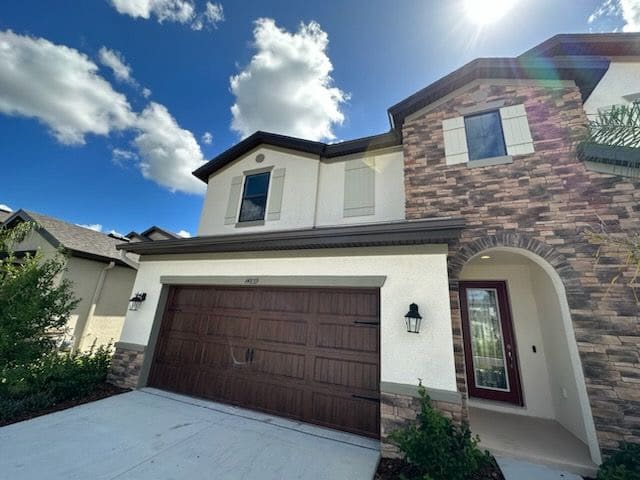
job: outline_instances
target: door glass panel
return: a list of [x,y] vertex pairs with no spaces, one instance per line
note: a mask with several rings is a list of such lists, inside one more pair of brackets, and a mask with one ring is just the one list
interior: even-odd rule
[[481,388],[505,391],[509,391],[509,385],[505,358],[505,354],[500,314],[496,289],[487,288],[467,288],[467,296],[468,314],[471,338],[473,364],[476,387]]

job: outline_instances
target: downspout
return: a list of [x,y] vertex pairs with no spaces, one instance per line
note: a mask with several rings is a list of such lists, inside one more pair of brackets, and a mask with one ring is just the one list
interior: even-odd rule
[[91,305],[85,321],[76,326],[74,333],[72,352],[76,352],[78,349],[86,328],[95,313],[96,308],[101,296],[104,284],[107,274],[107,272],[115,267],[115,262],[111,261],[108,265],[103,268],[100,274],[92,299]]

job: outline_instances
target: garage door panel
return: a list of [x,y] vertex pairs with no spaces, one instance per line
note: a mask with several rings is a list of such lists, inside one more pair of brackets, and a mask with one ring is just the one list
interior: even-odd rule
[[379,437],[379,317],[379,290],[254,287],[172,287],[160,332],[149,378],[149,385],[190,395],[198,396],[374,437]]
[[334,323],[319,323],[317,327],[316,346],[321,347],[339,350],[343,350],[363,352],[377,353],[379,349],[378,326],[366,326],[363,324],[353,324],[345,325]]
[[252,322],[251,317],[246,316],[228,315],[206,315],[204,318],[204,335],[209,337],[234,338],[247,339],[250,335],[251,324]]
[[320,357],[316,357],[314,365],[314,374],[313,381],[335,386],[360,388],[363,389],[376,391],[379,377],[378,366],[374,363],[347,361],[341,359]]
[[354,432],[369,435],[373,432],[379,431],[379,410],[378,403],[372,401],[318,392],[312,393],[312,416],[314,423],[321,424],[335,428]]
[[307,322],[303,320],[291,320],[272,318],[258,318],[257,323],[256,340],[268,342],[279,343],[294,345],[307,345],[308,326]]

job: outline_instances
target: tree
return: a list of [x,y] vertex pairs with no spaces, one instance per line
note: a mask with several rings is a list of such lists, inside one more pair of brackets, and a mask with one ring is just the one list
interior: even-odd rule
[[73,295],[71,281],[59,279],[65,268],[65,259],[61,252],[51,259],[46,259],[38,253],[18,259],[14,251],[15,245],[26,238],[37,227],[32,223],[23,222],[11,228],[0,227],[0,370],[34,362],[56,349],[56,333],[63,329],[78,302]]

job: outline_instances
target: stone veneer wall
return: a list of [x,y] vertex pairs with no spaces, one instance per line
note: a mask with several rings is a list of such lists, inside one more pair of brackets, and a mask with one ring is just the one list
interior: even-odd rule
[[143,363],[145,346],[136,345],[119,342],[115,344],[115,352],[112,359],[111,371],[108,373],[107,381],[117,386],[135,389],[138,385],[139,379]]
[[[433,109],[407,121],[403,127],[407,219],[416,219],[443,216],[463,216],[468,224],[457,243],[450,245],[449,270],[455,357],[459,391],[466,395],[458,284],[460,270],[472,256],[489,248],[500,246],[524,248],[542,257],[556,269],[565,286],[599,443],[605,452],[618,446],[620,441],[640,442],[640,310],[626,281],[631,278],[631,270],[612,288],[610,282],[624,262],[619,252],[603,249],[597,262],[595,258],[598,247],[585,240],[583,231],[605,222],[609,232],[622,237],[627,232],[640,230],[640,180],[588,171],[574,153],[574,145],[584,132],[587,122],[579,89],[565,83],[557,85],[485,80],[471,85]],[[442,128],[442,120],[462,115],[457,110],[504,99],[506,105],[525,104],[536,153],[514,157],[511,164],[470,168],[465,164],[446,166]]]

